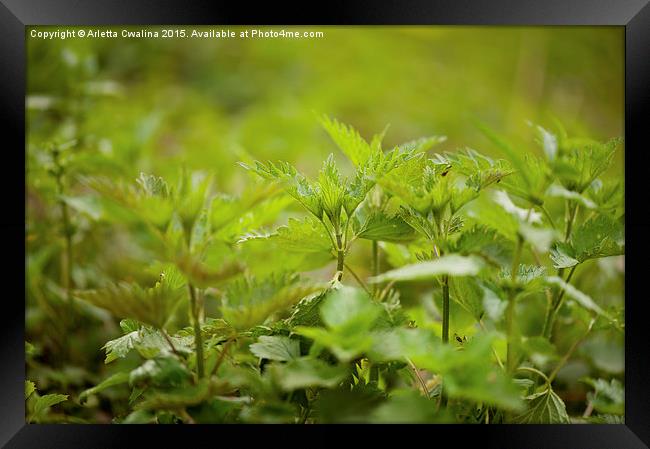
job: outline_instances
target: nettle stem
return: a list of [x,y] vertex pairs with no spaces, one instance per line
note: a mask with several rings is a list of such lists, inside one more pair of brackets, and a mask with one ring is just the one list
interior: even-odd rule
[[442,339],[443,343],[448,343],[449,339],[449,328],[450,308],[449,285],[449,276],[445,274],[442,278],[442,304],[443,308],[442,313]]
[[340,281],[342,277],[344,266],[344,262],[345,250],[342,243],[342,234],[339,232],[336,233],[337,255],[337,270],[338,280]]
[[[560,289],[562,290],[557,290],[557,294],[551,303],[547,311],[543,328],[542,333],[543,336],[550,339],[551,337],[555,321],[558,312],[562,305],[565,292],[564,288]],[[568,285],[578,265],[572,267],[565,281]]]
[[[552,335],[554,325],[557,314],[562,305],[565,291],[566,290],[557,288],[555,296],[549,303],[546,312],[544,324],[542,330],[542,336],[550,339]],[[579,206],[577,203],[572,208],[570,202],[567,202],[567,208],[565,236],[565,242],[569,242]],[[564,282],[569,283],[578,265],[572,267]],[[558,277],[562,278],[564,273],[564,269],[560,268],[557,273]]]
[[203,346],[203,342],[200,325],[200,320],[201,312],[199,309],[199,305],[196,296],[196,292],[192,284],[188,283],[188,287],[190,300],[190,305],[193,324],[195,342],[197,365],[197,371],[199,379],[204,377],[204,365]]
[[511,271],[511,284],[508,295],[508,302],[506,310],[506,326],[507,348],[507,356],[506,365],[508,373],[512,373],[515,369],[516,361],[516,357],[514,345],[515,334],[514,323],[516,303],[516,292],[515,288],[523,246],[523,239],[521,235],[518,235]]

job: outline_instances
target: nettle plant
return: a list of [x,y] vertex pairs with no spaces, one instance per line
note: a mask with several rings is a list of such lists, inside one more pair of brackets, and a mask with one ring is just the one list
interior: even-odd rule
[[[79,395],[78,402],[87,403],[115,388],[129,389],[114,423],[198,423],[233,422],[308,423],[359,422],[567,423],[577,421],[622,422],[624,386],[616,379],[584,378],[585,388],[591,388],[584,417],[572,419],[555,387],[559,373],[591,333],[620,334],[624,328],[622,307],[596,301],[576,286],[588,287],[591,260],[624,254],[623,183],[602,181],[619,141],[602,143],[568,137],[560,126],[556,133],[534,126],[545,156],[525,155],[483,126],[484,133],[503,151],[504,159],[491,159],[473,150],[430,155],[429,150],[445,138],[437,136],[415,140],[384,151],[383,132],[366,141],[355,129],[323,116],[322,126],[354,168],[346,179],[330,154],[313,180],[287,162],[241,163],[265,182],[251,178],[249,187],[237,198],[214,192],[211,177],[183,170],[175,186],[156,176],[142,174],[133,185],[92,176],[83,181],[98,194],[100,206],[113,225],[125,227],[148,262],[137,280],[123,280],[71,293],[78,305],[93,304],[119,318],[123,336],[105,343],[106,365],[118,365],[106,379]],[[297,202],[307,215],[275,228],[290,210],[291,202]],[[328,283],[305,274],[333,263],[335,268]],[[351,253],[362,255],[360,265],[352,264]],[[30,406],[31,416],[38,420],[42,411]],[[136,353],[137,367],[124,363]]]

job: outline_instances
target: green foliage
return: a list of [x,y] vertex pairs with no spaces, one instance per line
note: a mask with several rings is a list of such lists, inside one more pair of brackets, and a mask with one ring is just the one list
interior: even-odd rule
[[107,310],[117,317],[128,317],[161,329],[163,328],[181,299],[183,291],[179,287],[170,286],[169,282],[163,279],[150,288],[143,288],[136,284],[131,284],[124,282],[109,285],[102,289],[76,292],[76,296],[80,299]]
[[58,394],[49,394],[41,395],[37,390],[35,383],[31,381],[25,381],[26,419],[27,423],[40,423],[57,422],[57,415],[52,411],[52,407],[62,403],[68,400],[68,395]]
[[450,254],[431,261],[426,261],[398,268],[387,272],[370,280],[377,283],[389,281],[410,281],[434,279],[434,278],[442,275],[461,276],[474,276],[478,274],[482,268],[483,264],[480,258],[472,256],[462,256],[454,254]]
[[576,228],[570,240],[565,243],[559,243],[550,254],[556,268],[569,268],[590,259],[624,254],[624,227],[622,223],[605,215],[599,215],[589,219]]
[[616,379],[612,379],[609,382],[603,379],[585,378],[584,382],[591,386],[595,390],[588,393],[588,399],[590,403],[597,412],[604,415],[624,415],[625,399],[623,385]]
[[321,360],[305,357],[293,359],[286,364],[274,364],[269,367],[270,374],[278,383],[282,389],[289,392],[302,389],[319,387],[324,388],[336,388],[346,376],[345,368],[338,366],[329,365]]
[[328,348],[340,361],[349,362],[370,349],[373,341],[368,332],[378,318],[381,311],[380,307],[372,301],[368,295],[361,291],[345,287],[341,287],[327,297],[320,307],[320,315],[326,328],[298,326],[294,328],[295,332],[314,340],[317,346]]
[[[242,159],[244,185],[236,196],[217,191],[230,167],[214,171],[163,170],[131,176],[131,182],[101,170],[79,170],[78,189],[64,193],[61,184],[71,146],[54,146],[48,150],[57,189],[56,205],[69,216],[61,229],[64,244],[38,240],[39,249],[28,252],[29,294],[37,301],[39,313],[27,317],[63,336],[73,327],[61,318],[72,309],[91,326],[107,328],[102,338],[84,342],[95,351],[105,350],[104,368],[81,374],[73,389],[52,373],[34,379],[49,381],[48,391],[70,388],[76,401],[57,393],[40,395],[33,381],[24,383],[28,422],[50,422],[73,419],[57,412],[82,407],[84,414],[110,403],[106,414],[121,423],[441,423],[454,422],[567,423],[579,405],[554,390],[560,370],[570,361],[592,362],[587,343],[594,331],[619,337],[624,326],[620,294],[624,240],[623,184],[604,179],[619,141],[601,143],[567,137],[566,132],[531,125],[544,157],[529,154],[482,124],[480,130],[505,158],[497,159],[472,150],[431,152],[445,137],[424,137],[384,150],[388,128],[366,140],[357,129],[324,115],[320,125],[350,163],[340,165],[330,153],[314,177],[303,174],[304,161],[261,163],[239,147],[233,160]],[[619,379],[585,378],[594,391],[587,396],[597,422],[622,421],[625,394]],[[28,363],[38,367],[41,347],[27,343]],[[73,255],[69,278],[55,260]],[[333,278],[327,265],[337,261]]]
[[299,276],[284,274],[280,274],[264,279],[247,278],[233,282],[223,296],[221,310],[223,317],[230,325],[239,330],[244,330],[263,323],[273,314],[285,310],[305,297],[323,288],[322,284],[299,280]]
[[250,351],[255,355],[260,358],[278,361],[289,361],[300,356],[300,348],[299,341],[282,336],[260,336],[257,343],[250,345]]
[[569,419],[564,402],[550,387],[546,390],[527,397],[528,405],[528,410],[515,418],[515,423],[528,424],[569,424]]

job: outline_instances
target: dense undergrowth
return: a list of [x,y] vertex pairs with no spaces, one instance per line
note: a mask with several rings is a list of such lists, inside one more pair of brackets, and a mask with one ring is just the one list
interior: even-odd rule
[[[265,422],[277,423],[388,422],[534,423],[623,422],[623,380],[589,360],[599,339],[622,340],[624,329],[622,296],[607,293],[622,289],[624,241],[623,179],[604,177],[621,140],[600,142],[568,136],[558,123],[552,130],[531,124],[543,157],[514,148],[502,136],[480,124],[483,133],[502,151],[502,158],[487,157],[474,150],[437,152],[442,136],[423,137],[388,149],[383,143],[386,130],[366,140],[350,127],[324,115],[319,121],[337,149],[314,176],[305,175],[288,161],[243,161],[239,169],[250,177],[238,195],[216,191],[214,179],[220,170],[191,171],[181,166],[174,180],[146,172],[129,182],[112,175],[105,158],[84,152],[81,142],[50,142],[33,150],[27,250],[28,340],[27,420],[33,422],[198,423]],[[586,396],[572,397],[561,374],[585,363],[590,369],[578,377]],[[102,334],[84,333],[92,327],[106,329]],[[105,365],[88,376],[89,366]],[[338,168],[341,155],[351,163]]]

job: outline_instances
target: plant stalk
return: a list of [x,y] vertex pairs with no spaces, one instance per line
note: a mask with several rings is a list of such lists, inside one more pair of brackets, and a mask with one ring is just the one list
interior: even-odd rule
[[338,280],[340,281],[342,277],[344,266],[344,255],[345,251],[342,244],[342,236],[340,232],[336,234],[337,252],[337,268]]
[[571,356],[580,344],[584,341],[591,331],[595,322],[595,319],[592,319],[589,324],[585,332],[579,339],[575,341],[567,352],[556,366],[549,376],[547,381],[549,385],[551,384],[557,375],[560,370],[567,362]]
[[222,345],[222,349],[218,359],[215,364],[212,370],[211,375],[215,375],[217,372],[226,355],[233,340],[234,339],[230,338]]
[[521,235],[518,235],[511,271],[511,285],[508,296],[508,302],[506,312],[506,325],[507,347],[507,357],[506,362],[507,372],[510,373],[514,372],[516,363],[516,356],[513,342],[514,336],[514,320],[516,300],[516,295],[515,286],[517,279],[517,275],[523,247],[523,239]]
[[443,303],[442,320],[442,339],[443,343],[448,343],[449,339],[449,320],[450,308],[449,285],[449,276],[445,274],[442,278],[442,299]]
[[[542,333],[543,336],[550,339],[557,314],[563,303],[564,293],[565,295],[565,289],[560,289],[562,290],[558,290],[556,296],[550,305],[547,311],[543,328]],[[572,267],[565,281],[568,285],[578,265]]]
[[[553,326],[558,311],[562,304],[562,299],[564,295],[564,289],[560,290],[556,290],[556,294],[554,299],[550,301],[546,312],[545,319],[542,331],[542,336],[550,339],[552,335]],[[568,242],[571,236],[573,225],[577,216],[579,205],[577,204],[573,207],[571,207],[571,203],[567,200],[567,206],[565,236],[565,242]],[[573,266],[571,270],[565,281],[565,282],[569,282],[577,266]],[[557,273],[560,278],[564,275],[564,269],[560,268]]]
[[200,315],[198,307],[195,289],[189,282],[188,287],[190,300],[190,304],[194,331],[197,365],[197,371],[199,379],[204,378],[204,365],[203,346],[203,342],[200,325]]

